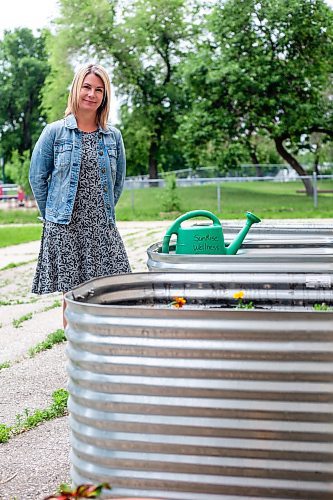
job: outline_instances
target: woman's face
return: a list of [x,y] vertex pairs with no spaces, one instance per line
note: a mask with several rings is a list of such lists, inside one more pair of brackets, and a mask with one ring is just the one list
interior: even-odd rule
[[101,104],[103,100],[104,92],[104,86],[103,82],[100,77],[92,73],[91,73],[86,76],[84,80],[80,91],[79,104],[79,110],[92,111],[96,113]]

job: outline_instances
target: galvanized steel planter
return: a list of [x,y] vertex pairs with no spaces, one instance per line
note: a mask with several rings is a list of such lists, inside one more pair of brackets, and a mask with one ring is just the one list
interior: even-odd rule
[[178,255],[174,253],[175,245],[170,244],[170,253],[161,253],[162,243],[158,242],[150,246],[147,250],[148,257],[147,264],[149,271],[158,272],[176,272],[180,271],[194,272],[198,271],[213,272],[226,272],[277,273],[295,273],[299,272],[308,273],[333,273],[333,247],[302,246],[294,246],[293,248],[286,246],[282,248],[271,243],[266,244],[266,248],[254,243],[243,244],[242,249],[235,255]]
[[[158,242],[150,246],[147,250],[148,258],[147,265],[149,270],[155,272],[197,271],[216,272],[247,272],[260,273],[279,272],[293,273],[297,272],[318,273],[333,272],[333,225],[311,224],[296,224],[271,223],[265,222],[253,226],[242,245],[236,256],[220,255],[178,255],[174,254],[175,244],[170,244],[170,253],[161,253],[162,243]],[[222,224],[226,243],[232,241],[242,226],[242,221],[238,224],[226,221]]]
[[[93,280],[67,294],[69,376],[72,477],[75,483],[109,481],[114,495],[194,500],[269,498],[281,499],[332,500],[333,493],[333,313],[322,312],[218,310],[221,288],[218,283],[218,274],[198,274],[194,277],[179,273],[145,273]],[[178,311],[167,306],[175,294],[189,298],[189,305]]]
[[[282,242],[291,239],[300,238],[304,240],[314,239],[318,241],[329,238],[329,239],[333,239],[333,224],[322,224],[318,219],[316,223],[310,222],[298,222],[296,221],[292,223],[271,221],[266,220],[257,225],[253,226],[247,238],[252,237],[264,237],[270,239],[275,239],[279,236]],[[242,221],[237,222],[236,221],[223,221],[223,229],[226,236],[230,233],[232,235],[239,231],[243,224]]]

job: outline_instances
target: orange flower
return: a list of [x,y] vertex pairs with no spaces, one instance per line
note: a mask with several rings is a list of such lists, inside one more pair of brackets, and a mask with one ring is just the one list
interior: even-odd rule
[[170,304],[176,308],[182,308],[186,303],[186,299],[182,297],[173,297],[173,302]]

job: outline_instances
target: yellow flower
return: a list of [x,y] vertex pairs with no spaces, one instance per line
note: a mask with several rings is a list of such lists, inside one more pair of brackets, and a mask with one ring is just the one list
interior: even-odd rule
[[245,292],[243,291],[238,291],[240,292],[236,292],[233,294],[233,298],[236,299],[243,299],[245,295]]

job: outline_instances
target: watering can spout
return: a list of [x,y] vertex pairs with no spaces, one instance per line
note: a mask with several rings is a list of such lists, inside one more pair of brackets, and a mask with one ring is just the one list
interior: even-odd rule
[[229,244],[226,248],[226,254],[229,255],[235,255],[241,246],[244,240],[252,225],[252,224],[261,222],[261,219],[254,214],[250,212],[246,212],[246,221],[245,225],[236,236],[233,242]]

